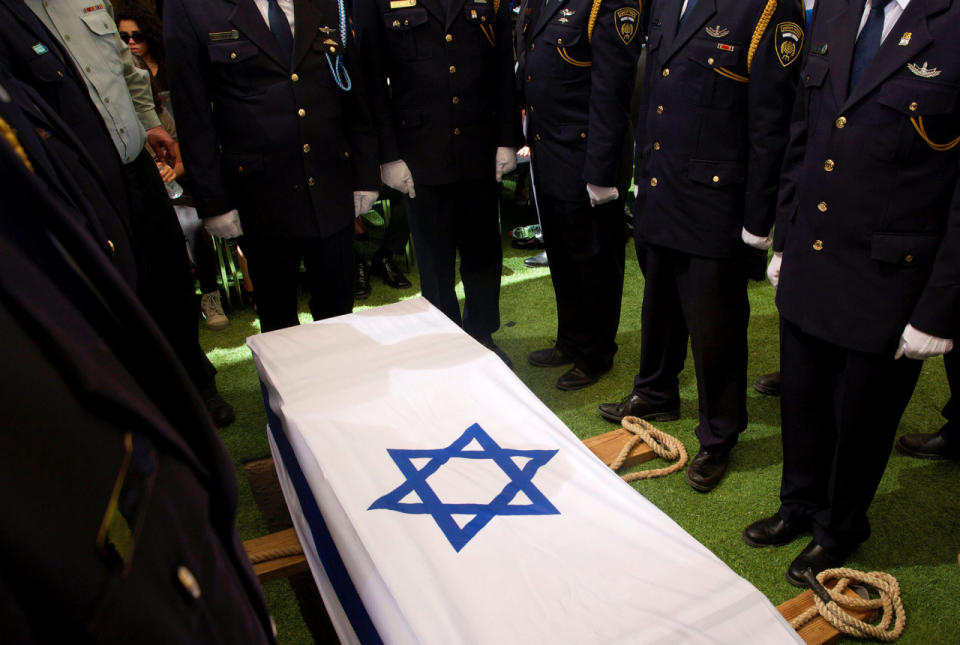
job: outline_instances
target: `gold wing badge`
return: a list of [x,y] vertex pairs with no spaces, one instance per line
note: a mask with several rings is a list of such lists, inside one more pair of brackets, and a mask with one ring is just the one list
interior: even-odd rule
[[715,38],[722,38],[726,36],[730,33],[730,30],[726,28],[722,28],[719,24],[713,27],[707,26],[705,30],[707,34]]
[[927,61],[924,61],[923,65],[919,66],[914,63],[908,63],[907,67],[913,74],[922,78],[933,78],[939,76],[943,71],[935,67],[929,69]]
[[614,14],[615,27],[618,35],[624,44],[628,45],[636,35],[639,29],[640,19],[640,14],[637,9],[630,7],[625,7],[616,10]]
[[799,58],[803,41],[804,35],[803,29],[797,24],[793,22],[786,22],[777,24],[775,35],[774,44],[779,61],[783,67],[787,67]]

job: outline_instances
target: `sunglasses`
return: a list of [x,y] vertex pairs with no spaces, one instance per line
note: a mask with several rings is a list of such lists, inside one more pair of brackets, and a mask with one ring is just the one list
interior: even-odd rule
[[140,31],[127,32],[123,31],[119,31],[119,35],[123,42],[128,42],[132,40],[135,43],[139,44],[145,42],[146,36]]

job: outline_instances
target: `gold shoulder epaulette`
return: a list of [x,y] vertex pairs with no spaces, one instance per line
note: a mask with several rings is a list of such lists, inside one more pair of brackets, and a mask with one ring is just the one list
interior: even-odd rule
[[753,34],[750,43],[747,56],[747,65],[748,73],[750,73],[752,68],[752,61],[759,46],[761,40],[777,8],[778,3],[777,0],[768,0],[768,1],[761,15]]

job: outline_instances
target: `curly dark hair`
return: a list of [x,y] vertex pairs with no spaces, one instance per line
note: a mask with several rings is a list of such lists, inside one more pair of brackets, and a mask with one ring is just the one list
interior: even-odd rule
[[148,51],[151,57],[161,66],[165,66],[165,55],[162,34],[162,24],[153,9],[132,3],[117,11],[116,20],[117,24],[123,20],[133,20],[145,37]]

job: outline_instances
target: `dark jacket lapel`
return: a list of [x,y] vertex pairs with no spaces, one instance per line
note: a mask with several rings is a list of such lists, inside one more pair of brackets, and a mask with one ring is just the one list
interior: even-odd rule
[[294,48],[292,69],[296,69],[316,38],[317,30],[324,26],[334,31],[329,32],[329,37],[339,42],[339,15],[331,16],[327,19],[328,24],[324,24],[324,16],[314,0],[304,0],[294,3],[295,19],[295,29]]
[[553,18],[555,14],[563,8],[568,0],[549,0],[549,5],[545,10],[541,10],[537,22],[532,28],[527,37],[528,42],[533,40],[546,26]]
[[[864,72],[862,77],[846,100],[843,109],[847,108],[864,97],[890,76],[905,66],[934,40],[927,27],[927,16],[941,11],[949,5],[950,0],[930,0],[924,1],[912,0],[884,41],[876,55]],[[902,45],[901,34],[911,33],[908,43]]]
[[852,0],[836,15],[828,19],[827,29],[831,82],[837,105],[841,105],[845,102],[851,69],[852,58],[860,20],[866,0]]
[[465,0],[448,0],[449,5],[445,20],[445,29],[449,31],[457,15],[463,8]]
[[237,0],[235,8],[229,19],[232,24],[255,44],[267,55],[287,70],[290,66],[290,61],[283,61],[280,52],[277,42],[262,15],[257,8],[253,0]]
[[[716,0],[699,0],[693,8],[689,9],[690,13],[676,32],[676,38],[669,45],[663,58],[664,62],[670,59],[693,35],[699,31],[716,12]],[[675,16],[671,18],[670,30],[675,30],[674,26],[679,20],[679,7]],[[672,32],[665,32],[665,36]],[[667,23],[663,27],[668,28]]]

